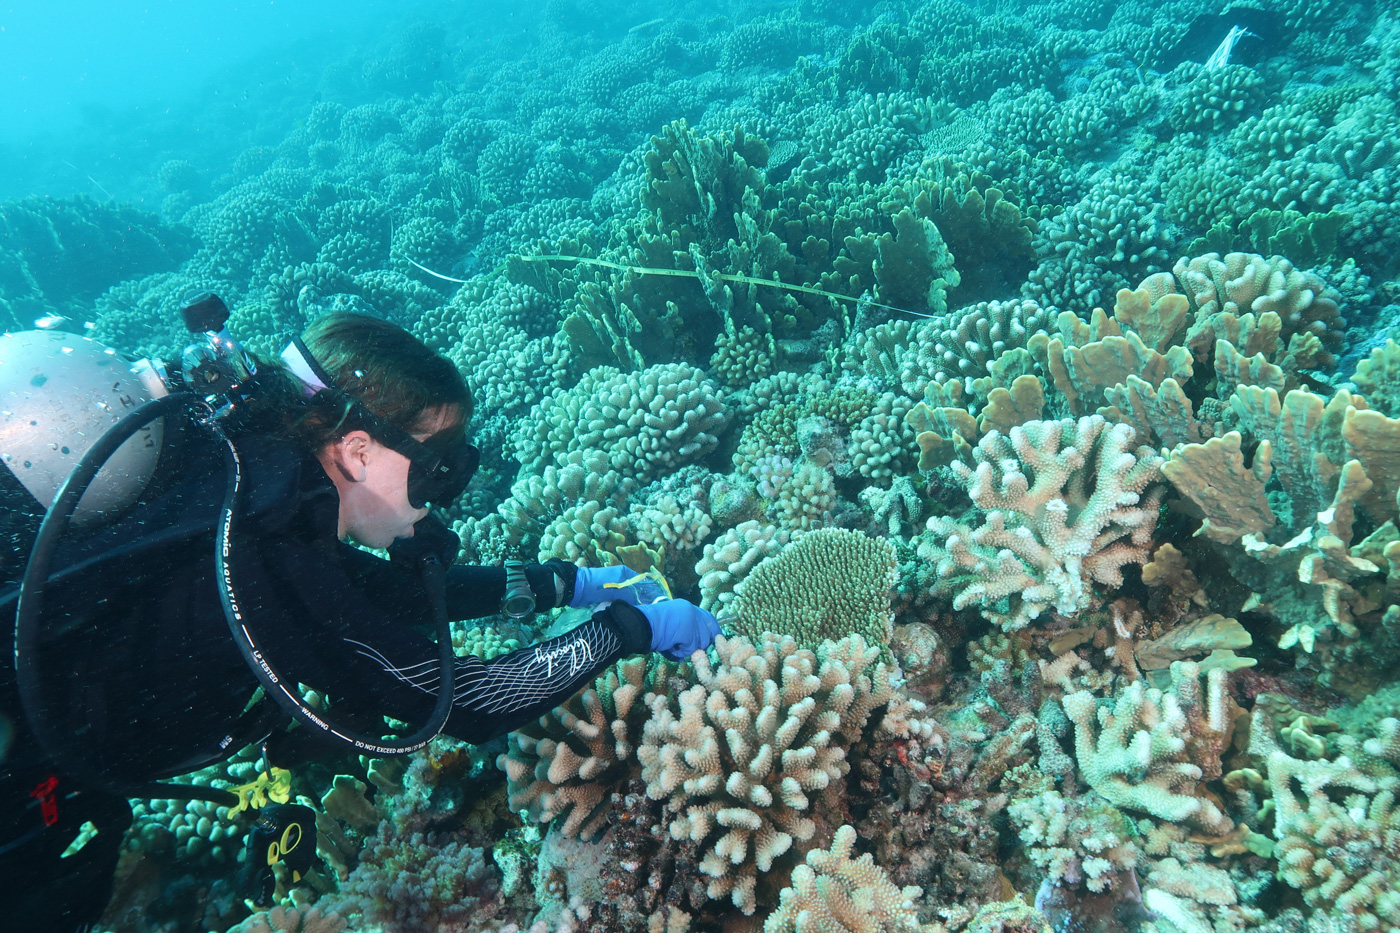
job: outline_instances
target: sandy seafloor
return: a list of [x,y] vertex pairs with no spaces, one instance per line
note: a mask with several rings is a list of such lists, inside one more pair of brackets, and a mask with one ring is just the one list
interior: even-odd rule
[[[0,152],[0,328],[54,316],[133,357],[180,350],[179,299],[208,288],[229,302],[234,334],[265,355],[328,309],[366,310],[398,322],[459,364],[475,393],[484,470],[449,512],[471,563],[515,557],[658,566],[682,594],[725,618],[728,637],[686,665],[630,659],[538,724],[478,748],[443,738],[409,760],[332,759],[295,773],[293,795],[319,809],[318,868],[300,884],[283,877],[276,910],[251,912],[238,882],[247,825],[203,803],[139,802],[103,931],[668,931],[1375,931],[1400,929],[1400,697],[1393,674],[1400,656],[1400,351],[1397,347],[1400,23],[1394,2],[1246,0],[1227,10],[1201,1],[649,3],[555,0],[516,12],[445,3],[262,50],[161,92],[159,105],[88,106],[76,122],[8,134]],[[491,618],[457,629],[459,651],[490,657],[578,620],[540,618],[538,630]],[[195,781],[227,787],[257,772],[255,749]]]

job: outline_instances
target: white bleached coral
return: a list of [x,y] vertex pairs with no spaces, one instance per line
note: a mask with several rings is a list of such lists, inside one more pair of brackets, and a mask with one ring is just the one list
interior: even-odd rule
[[824,467],[803,457],[795,462],[788,457],[773,455],[760,458],[748,470],[769,520],[784,528],[807,530],[820,527],[829,521],[838,499],[834,475]]
[[1236,707],[1224,689],[1228,672],[1217,667],[1206,674],[1206,690],[1202,692],[1199,666],[1193,662],[1173,663],[1171,689],[1148,688],[1141,679],[1132,683],[1109,705],[1099,706],[1092,693],[1083,690],[1067,695],[1062,702],[1065,712],[1074,725],[1076,760],[1079,771],[1094,790],[1114,805],[1126,809],[1146,812],[1159,819],[1185,824],[1221,836],[1234,826],[1202,784],[1221,775],[1220,756],[1232,733]]
[[626,501],[636,485],[609,468],[605,456],[597,451],[575,451],[556,464],[547,465],[539,475],[525,475],[512,486],[512,495],[498,507],[496,520],[482,530],[499,535],[503,539],[498,548],[508,556],[523,549],[543,561],[552,557],[599,566],[609,562],[601,555],[627,543]]

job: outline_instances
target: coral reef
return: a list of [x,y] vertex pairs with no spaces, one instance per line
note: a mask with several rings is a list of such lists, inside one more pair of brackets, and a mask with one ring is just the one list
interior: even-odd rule
[[1008,436],[988,431],[975,450],[976,469],[955,461],[953,468],[985,522],[976,529],[938,516],[929,519],[919,556],[935,566],[935,593],[952,593],[954,609],[977,604],[987,617],[1009,631],[1024,627],[1052,606],[1060,615],[1074,616],[1095,601],[1094,585],[1119,586],[1124,564],[1146,562],[1160,496],[1160,458],[1148,447],[1133,448],[1136,433],[1125,425],[1109,425],[1101,416],[1089,416],[1076,421],[1031,422],[1012,428]]
[[853,633],[861,635],[870,644],[881,645],[890,642],[893,618],[888,597],[896,578],[896,554],[892,544],[843,529],[821,529],[795,536],[785,549],[759,563],[734,589],[735,599],[730,607],[735,631],[753,640],[767,633],[794,636],[802,645],[812,646]]
[[895,931],[919,929],[914,901],[923,892],[917,886],[899,889],[873,861],[869,852],[853,859],[851,854],[857,838],[856,830],[849,826],[841,826],[836,832],[830,850],[815,849],[808,852],[805,864],[794,869],[791,886],[782,890],[780,905],[764,922],[764,933],[786,933],[804,930],[846,930],[855,933],[891,933]]
[[707,892],[711,898],[728,898],[747,915],[756,910],[758,876],[771,870],[778,859],[815,838],[817,820],[835,800],[849,765],[846,758],[850,744],[858,739],[872,710],[890,699],[889,670],[874,660],[877,652],[857,634],[824,644],[814,653],[788,638],[768,635],[757,645],[739,636],[717,641],[718,665],[696,658],[697,684],[676,696],[648,696],[650,711],[637,752],[649,797],[665,801],[671,836],[702,845],[699,870],[709,877]]
[[[138,802],[107,930],[183,929],[694,930],[1213,931],[1381,930],[1399,927],[1400,776],[1400,342],[1400,18],[1388,4],[1283,0],[1218,11],[1196,2],[1069,0],[993,5],[946,1],[678,4],[661,11],[623,0],[549,0],[520,29],[441,3],[312,68],[202,101],[198,124],[222,129],[171,141],[114,117],[94,123],[101,140],[0,150],[0,326],[80,329],[126,353],[175,359],[188,339],[175,311],[190,291],[216,290],[233,310],[230,329],[264,358],[325,311],[356,310],[398,321],[460,368],[473,392],[482,470],[447,513],[471,563],[548,559],[660,569],[676,594],[719,615],[726,635],[689,666],[626,658],[569,701],[506,738],[473,749],[442,738],[411,758],[322,761],[296,774],[295,796],[318,810],[320,866],[251,917],[236,886],[247,822],[204,803]],[[454,649],[488,658],[568,623],[569,615],[528,626],[493,617],[454,624]],[[253,748],[188,781],[220,785],[251,781],[259,753]]]

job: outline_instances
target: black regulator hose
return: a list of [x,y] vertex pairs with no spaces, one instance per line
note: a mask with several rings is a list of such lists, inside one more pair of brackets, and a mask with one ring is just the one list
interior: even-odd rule
[[297,685],[277,673],[247,625],[235,588],[229,558],[232,549],[233,525],[243,484],[241,459],[234,444],[215,428],[215,434],[224,444],[227,473],[227,489],[215,537],[215,563],[220,596],[233,640],[268,694],[300,723],[348,746],[358,753],[378,755],[396,755],[410,753],[424,747],[442,731],[450,714],[455,692],[455,661],[445,603],[445,572],[436,558],[425,559],[419,567],[432,601],[440,654],[439,686],[436,705],[428,723],[405,739],[394,741],[359,734],[338,726],[308,705],[297,690]]
[[158,783],[132,783],[116,781],[91,764],[77,747],[72,730],[55,723],[43,698],[37,650],[45,587],[58,543],[81,498],[108,459],[132,436],[151,422],[166,415],[187,412],[199,400],[192,396],[175,393],[143,404],[107,430],[79,460],[62,485],[40,524],[21,583],[16,609],[14,646],[16,682],[25,714],[37,742],[60,769],[83,783],[125,796],[152,799],[208,800],[221,805],[236,806],[238,797],[226,791],[189,785]]
[[59,541],[81,498],[104,465],[128,439],[157,418],[184,413],[224,445],[228,484],[215,537],[215,563],[221,601],[233,639],[267,694],[297,721],[361,753],[392,755],[411,753],[425,746],[442,731],[451,712],[455,687],[455,659],[445,601],[445,570],[435,558],[425,558],[419,568],[431,601],[440,654],[439,688],[435,707],[427,725],[403,740],[390,740],[358,734],[335,724],[305,703],[293,684],[280,675],[260,649],[240,607],[229,561],[235,520],[243,486],[242,463],[235,445],[216,425],[211,405],[190,394],[175,393],[142,405],[107,430],[79,460],[59,490],[40,525],[21,584],[15,615],[15,672],[22,705],[36,740],[57,766],[81,782],[129,797],[152,799],[199,799],[230,806],[238,804],[237,796],[227,791],[191,785],[149,782],[119,782],[92,765],[73,741],[72,732],[55,723],[44,700],[37,652],[45,588]]

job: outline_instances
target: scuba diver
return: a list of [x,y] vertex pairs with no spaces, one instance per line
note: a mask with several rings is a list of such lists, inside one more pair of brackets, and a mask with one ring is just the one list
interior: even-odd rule
[[[335,312],[318,319],[273,362],[251,358],[227,333],[227,307],[207,292],[185,306],[186,325],[207,341],[186,351],[181,371],[172,375],[159,361],[143,374],[154,396],[92,445],[58,489],[41,488],[27,471],[81,443],[77,436],[53,439],[28,458],[14,456],[14,430],[47,426],[0,397],[0,512],[12,549],[32,540],[32,553],[0,564],[0,625],[16,638],[0,670],[0,881],[7,924],[16,929],[79,929],[97,920],[111,896],[116,859],[132,819],[129,797],[235,800],[229,791],[160,781],[217,763],[252,745],[275,770],[343,750],[376,757],[414,751],[440,733],[474,744],[502,735],[554,709],[622,656],[654,651],[679,660],[710,646],[720,629],[713,616],[624,566],[581,569],[563,560],[489,567],[455,565],[461,540],[428,509],[456,501],[478,466],[479,452],[466,439],[473,398],[455,366],[397,326],[369,315]],[[448,621],[502,614],[515,618],[566,606],[599,608],[568,633],[490,660],[452,655]],[[139,479],[129,505],[105,508],[100,527],[81,521],[104,476],[134,445],[159,448],[155,468]],[[132,399],[108,371],[91,378],[92,394],[105,379],[127,405]],[[0,349],[0,371],[24,355]],[[279,820],[272,805],[261,811],[274,834]],[[353,544],[388,549],[385,560]],[[314,834],[314,815],[300,824]]]

